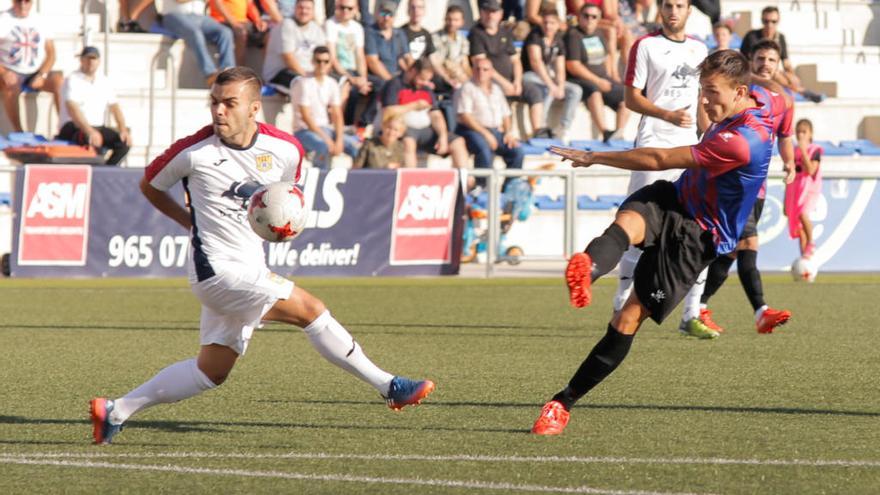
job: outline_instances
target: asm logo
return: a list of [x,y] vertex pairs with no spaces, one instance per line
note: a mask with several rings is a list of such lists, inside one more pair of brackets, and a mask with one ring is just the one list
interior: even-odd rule
[[392,265],[439,264],[451,262],[451,241],[455,208],[459,187],[457,174],[451,170],[423,170],[409,169],[398,171],[395,199],[390,260]]
[[84,183],[77,184],[56,182],[39,183],[36,192],[27,207],[25,217],[30,218],[40,216],[46,219],[57,219],[61,218],[74,219],[83,219],[87,205],[86,201],[89,195],[89,185]]

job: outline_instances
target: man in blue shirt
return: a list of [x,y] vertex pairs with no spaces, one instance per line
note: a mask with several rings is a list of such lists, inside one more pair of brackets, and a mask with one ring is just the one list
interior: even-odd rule
[[398,76],[412,64],[413,60],[409,52],[409,44],[405,33],[400,29],[393,27],[395,13],[397,6],[395,2],[390,0],[383,0],[377,3],[375,24],[365,29],[365,52],[368,70],[368,79],[372,84],[373,92],[361,119],[362,123],[369,124],[375,118],[377,95],[381,95],[385,83]]

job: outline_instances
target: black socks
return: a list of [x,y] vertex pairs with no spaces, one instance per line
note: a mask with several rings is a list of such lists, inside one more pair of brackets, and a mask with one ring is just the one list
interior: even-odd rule
[[618,263],[626,250],[628,249],[630,241],[628,235],[619,225],[612,223],[604,232],[603,234],[590,242],[585,251],[591,258],[593,265],[591,276],[591,282],[611,271]]
[[584,395],[601,382],[619,366],[629,352],[634,336],[621,334],[609,324],[605,335],[595,346],[576,372],[565,389],[555,395],[552,399],[560,402],[568,410]]
[[708,301],[726,281],[728,277],[730,268],[734,259],[726,255],[720,255],[709,265],[708,274],[703,293],[700,300],[701,304],[706,304]]
[[753,250],[740,250],[737,254],[737,268],[740,281],[753,308],[756,311],[765,305],[761,277],[757,267],[757,251]]

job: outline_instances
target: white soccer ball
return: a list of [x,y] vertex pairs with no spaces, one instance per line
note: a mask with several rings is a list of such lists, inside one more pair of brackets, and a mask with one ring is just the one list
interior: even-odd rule
[[271,183],[258,189],[250,197],[248,208],[248,221],[254,232],[264,239],[271,242],[279,242],[290,241],[300,234],[305,228],[309,212],[306,206],[303,193],[293,181]]
[[817,273],[817,269],[814,262],[807,258],[799,257],[794,260],[791,266],[791,274],[795,282],[799,282],[801,281],[811,283],[815,280]]

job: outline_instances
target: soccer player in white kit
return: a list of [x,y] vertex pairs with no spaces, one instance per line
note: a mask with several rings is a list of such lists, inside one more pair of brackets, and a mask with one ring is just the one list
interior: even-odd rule
[[[642,115],[635,144],[637,148],[646,147],[670,148],[698,144],[697,126],[699,103],[699,77],[697,66],[706,58],[708,51],[704,43],[685,34],[685,26],[692,9],[689,0],[663,0],[660,7],[661,29],[638,39],[630,50],[625,79],[625,103],[629,109]],[[641,254],[640,249],[631,246],[621,259],[618,289],[614,299],[614,311],[620,311],[631,292],[633,271]],[[632,171],[627,193],[631,194],[645,186],[659,180],[675,181],[681,173],[680,168],[661,171]],[[702,290],[697,288],[686,296],[681,328],[687,328],[692,320],[699,316],[699,300]],[[700,115],[701,127],[705,130],[709,120]],[[705,270],[698,279],[697,286],[705,283]],[[701,324],[695,333],[699,334],[702,329],[712,331]]]
[[[255,117],[261,108],[259,77],[248,67],[236,67],[220,72],[211,89],[212,123],[191,136],[179,140],[148,166],[140,188],[151,204],[191,233],[192,259],[189,272],[191,288],[202,304],[200,327],[200,349],[197,357],[173,364],[116,401],[101,397],[91,400],[90,409],[95,443],[108,445],[131,415],[157,404],[175,402],[197,395],[223,383],[240,355],[244,354],[254,330],[263,320],[288,323],[301,327],[311,343],[324,358],[376,388],[393,410],[418,403],[434,389],[430,380],[418,381],[390,374],[373,364],[345,328],[334,319],[321,301],[289,280],[270,272],[265,261],[262,240],[249,227],[246,216],[247,199],[260,184],[299,179],[303,148],[294,137],[272,126],[257,122]],[[165,191],[182,181],[189,199],[188,209],[183,207]]]

